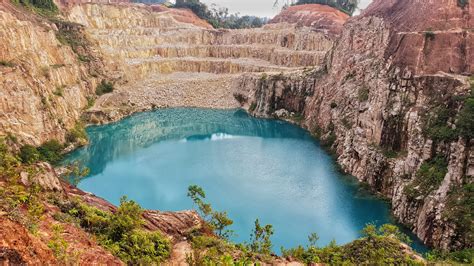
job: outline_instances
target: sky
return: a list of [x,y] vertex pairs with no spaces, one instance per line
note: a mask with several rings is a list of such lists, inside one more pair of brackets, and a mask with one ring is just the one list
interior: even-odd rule
[[[274,0],[200,0],[207,4],[218,4],[216,5],[229,8],[230,13],[239,13],[242,15],[252,15],[262,17],[267,17],[271,18],[279,12],[279,8],[273,8]],[[360,8],[365,8],[373,0],[360,0]]]

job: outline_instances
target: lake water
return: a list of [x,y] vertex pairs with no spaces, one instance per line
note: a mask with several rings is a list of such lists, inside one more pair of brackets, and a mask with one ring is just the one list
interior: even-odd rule
[[205,190],[208,200],[216,210],[227,211],[234,224],[231,228],[235,231],[234,241],[241,242],[248,241],[256,218],[263,224],[273,224],[275,233],[272,239],[276,253],[282,245],[287,248],[307,244],[307,236],[314,231],[320,235],[319,245],[324,245],[335,239],[338,244],[346,243],[360,237],[360,230],[368,223],[381,224],[391,222],[388,204],[363,192],[353,179],[337,172],[335,162],[306,131],[298,127],[282,121],[258,119],[251,117],[241,110],[188,109],[166,109],[139,114],[110,125],[91,127],[87,129],[91,144],[70,154],[66,161],[78,160],[91,169],[90,175],[79,183],[79,188],[91,192],[118,205],[120,196],[125,195],[141,204],[145,208],[166,211],[175,211],[193,208],[193,202],[186,196],[188,185],[199,185]]

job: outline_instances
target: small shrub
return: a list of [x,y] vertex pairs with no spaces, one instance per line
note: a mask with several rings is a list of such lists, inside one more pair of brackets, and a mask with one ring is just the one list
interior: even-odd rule
[[236,100],[241,104],[245,103],[247,100],[247,99],[243,94],[239,93],[234,93],[233,95]]
[[436,142],[445,141],[449,142],[457,140],[458,136],[457,130],[452,128],[448,123],[451,118],[455,116],[455,112],[454,111],[443,106],[442,106],[435,109],[428,117],[424,123],[423,127],[423,131],[425,135],[426,135],[431,139]]
[[333,102],[332,101],[330,105],[331,109],[334,109],[338,107],[337,103]]
[[102,80],[100,84],[99,84],[96,89],[96,93],[99,97],[100,96],[104,94],[113,92],[114,88],[113,84],[104,80]]
[[254,102],[250,105],[249,110],[249,112],[254,112],[257,106],[258,105]]
[[88,139],[87,133],[83,124],[79,122],[66,134],[66,141],[69,143],[78,143],[82,145],[86,143]]
[[95,103],[95,98],[91,96],[89,97],[87,97],[87,104],[86,109],[89,109],[93,107]]
[[7,67],[11,67],[9,68],[15,67],[15,64],[10,61],[0,60],[0,66]]
[[51,140],[44,143],[39,147],[37,149],[40,154],[40,160],[49,162],[53,164],[57,163],[63,159],[62,151],[63,149],[63,145],[56,140]]
[[424,33],[425,38],[429,40],[434,40],[436,35],[435,34],[432,30],[431,28],[429,29],[427,29]]
[[78,60],[82,62],[87,63],[91,62],[91,60],[88,56],[79,54],[78,56]]
[[[78,201],[54,202],[65,215],[73,217],[72,219],[77,221],[82,228],[91,233],[97,236],[98,242],[127,264],[134,265],[153,265],[165,261],[170,255],[170,242],[158,232],[147,232],[141,229],[144,222],[142,218],[143,211],[139,205],[133,201],[129,200],[125,197],[121,197],[120,205],[115,213],[109,213],[87,205]],[[56,215],[60,219],[64,219],[64,215],[60,216]]]
[[365,88],[360,88],[358,92],[358,98],[359,102],[365,102],[369,100],[369,89],[364,87]]
[[22,162],[26,164],[31,164],[37,162],[40,158],[41,156],[37,148],[31,145],[28,144],[21,147],[20,150],[19,156]]
[[63,229],[61,225],[57,224],[56,224],[52,226],[52,228],[53,234],[51,239],[48,243],[48,247],[52,250],[54,255],[57,260],[63,263],[67,262],[67,254],[66,252],[69,245],[64,239],[61,234],[63,233]]
[[64,91],[65,86],[60,86],[58,87],[57,87],[55,91],[54,90],[53,94],[60,97],[63,97]]

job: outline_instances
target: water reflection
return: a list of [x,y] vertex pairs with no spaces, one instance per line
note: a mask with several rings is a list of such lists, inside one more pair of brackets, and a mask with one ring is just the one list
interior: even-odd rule
[[181,108],[165,109],[153,112],[140,113],[114,124],[103,126],[95,126],[87,129],[90,140],[90,145],[76,151],[69,157],[79,161],[85,165],[90,165],[92,161],[96,167],[92,169],[91,175],[96,175],[102,172],[107,163],[148,147],[157,142],[169,140],[185,140],[189,141],[210,139],[217,134],[232,136],[263,136],[267,138],[310,138],[303,130],[281,121],[258,119],[249,119],[249,115],[244,111],[239,109],[234,111],[224,110]]

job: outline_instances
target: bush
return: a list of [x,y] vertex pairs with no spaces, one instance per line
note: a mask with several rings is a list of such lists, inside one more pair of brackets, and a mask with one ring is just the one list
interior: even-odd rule
[[441,106],[435,109],[433,113],[430,114],[424,124],[423,129],[424,134],[426,135],[435,142],[446,141],[448,142],[456,140],[458,138],[458,134],[456,130],[451,127],[448,123],[451,118],[455,116],[454,110]]
[[451,252],[447,252],[438,250],[434,250],[427,253],[426,257],[428,261],[437,263],[442,262],[440,265],[456,265],[460,264],[467,265],[472,265],[474,262],[474,249],[470,248],[471,249],[466,249],[458,251]]
[[331,109],[333,109],[337,108],[338,104],[337,106],[337,103],[333,102],[332,101],[330,105]]
[[53,0],[14,0],[11,2],[18,4],[20,4],[26,7],[29,7],[39,14],[49,16],[57,14],[59,10]]
[[15,64],[10,61],[8,61],[0,60],[0,66],[6,67],[10,67],[10,68],[15,66]]
[[365,102],[369,100],[369,89],[364,87],[365,88],[360,88],[358,92],[358,98],[359,102]]
[[311,244],[311,237],[309,246],[305,248],[301,246],[288,250],[282,249],[283,256],[295,258],[307,264],[320,263],[325,263],[333,265],[410,265],[421,264],[406,256],[400,247],[402,240],[408,239],[407,235],[402,234],[396,226],[387,224],[378,228],[374,225],[370,224],[363,229],[364,237],[343,246],[339,246],[333,241],[327,246],[319,249],[313,241]]
[[37,162],[40,158],[41,156],[37,148],[31,145],[28,144],[21,147],[20,150],[19,156],[22,162],[26,164],[29,164]]
[[425,38],[429,40],[434,40],[436,36],[435,33],[431,30],[433,29],[429,29],[425,31],[424,34]]
[[66,135],[66,141],[69,143],[78,143],[83,144],[88,141],[88,136],[84,126],[82,123],[78,122]]
[[114,88],[113,84],[104,80],[102,80],[100,84],[99,84],[96,89],[96,93],[99,97],[100,96],[104,94],[113,92]]
[[124,234],[119,242],[114,244],[115,247],[111,250],[117,250],[114,254],[120,258],[124,262],[135,265],[155,265],[156,263],[163,262],[170,254],[170,246],[169,241],[158,232],[151,233],[140,230],[134,230],[125,234]]
[[123,196],[120,201],[120,205],[115,213],[112,214],[87,205],[77,201],[57,203],[61,211],[77,219],[81,227],[97,236],[98,242],[127,264],[142,265],[156,264],[161,262],[170,256],[170,242],[158,232],[147,232],[142,229],[144,222],[142,218],[143,211],[139,205]]
[[63,146],[59,141],[55,140],[51,140],[44,143],[40,146],[37,149],[40,155],[40,160],[49,162],[53,164],[55,164],[59,162],[63,159],[63,155],[62,152],[64,147]]

